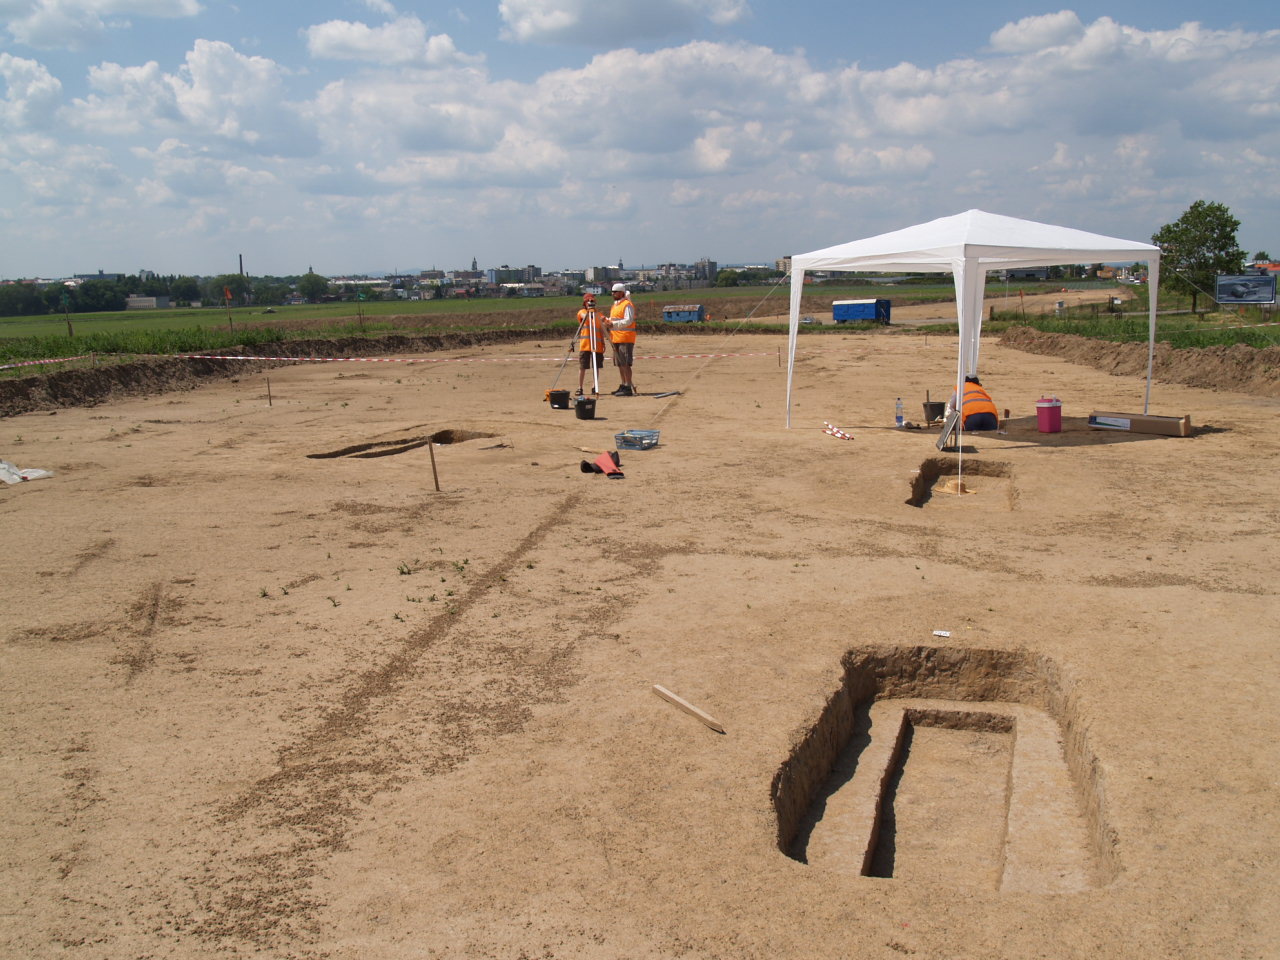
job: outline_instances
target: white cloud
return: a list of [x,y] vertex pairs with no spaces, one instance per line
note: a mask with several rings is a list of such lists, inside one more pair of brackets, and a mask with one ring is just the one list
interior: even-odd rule
[[741,21],[751,15],[747,0],[611,0],[607,4],[590,0],[501,0],[499,12],[506,26],[504,37],[523,43],[572,43],[606,47],[625,46],[639,40],[653,40],[687,33],[707,21],[717,26],[724,26]]
[[285,97],[283,67],[268,58],[245,56],[223,42],[197,40],[177,73],[164,73],[154,61],[137,68],[105,63],[89,70],[93,94],[73,102],[65,115],[75,127],[101,135],[133,135],[148,129],[231,142],[263,154],[301,155],[310,152],[317,142],[314,132],[304,125],[297,109]]
[[687,182],[675,182],[671,186],[667,196],[667,202],[672,206],[679,207],[694,206],[701,202],[707,195],[707,190],[694,186]]
[[14,175],[21,184],[24,196],[38,205],[74,206],[92,203],[121,182],[119,170],[106,151],[91,146],[68,147],[62,146],[56,153],[29,157],[14,162],[0,161],[0,169]]
[[991,45],[994,50],[1007,53],[1026,53],[1061,45],[1078,39],[1083,31],[1083,26],[1076,13],[1070,10],[1063,10],[1056,13],[1024,18],[1014,23],[1007,24],[991,35]]
[[932,151],[918,143],[908,147],[894,146],[878,149],[870,147],[859,148],[844,144],[838,144],[833,151],[833,165],[836,178],[852,180],[878,180],[914,177],[926,171],[935,164],[936,159]]
[[[224,213],[251,206],[267,223],[290,223],[311,235],[363,218],[376,218],[381,238],[419,237],[425,222],[457,231],[456,243],[497,243],[485,237],[539,236],[539,250],[625,224],[627,240],[608,256],[627,256],[645,236],[655,254],[674,236],[716,256],[715,245],[758,235],[785,248],[820,222],[837,242],[855,205],[861,223],[885,228],[977,205],[1129,236],[1125,224],[1175,217],[1187,196],[1260,197],[1257,181],[1273,183],[1280,146],[1280,31],[1217,31],[1193,24],[1147,32],[1103,18],[1085,25],[1067,13],[1027,18],[993,33],[994,52],[933,64],[818,69],[803,56],[757,45],[695,41],[647,52],[623,46],[525,81],[500,78],[416,17],[396,14],[389,1],[364,0],[386,23],[330,21],[304,31],[314,63],[296,70],[216,41],[196,40],[178,65],[102,63],[87,69],[88,91],[71,100],[49,66],[0,52],[1,189],[20,212],[33,197],[43,206],[143,206],[155,220],[148,236],[184,221],[237,231],[245,222]],[[559,0],[535,10],[580,18],[587,7]],[[692,25],[708,27],[707,9],[675,2]],[[532,15],[534,4],[508,1],[507,11]]]
[[89,83],[93,93],[86,98],[76,100],[68,112],[71,122],[85,130],[108,135],[131,135],[162,121],[177,121],[181,119],[175,92],[156,62],[152,61],[138,67],[125,67],[108,62],[89,69]]
[[6,98],[0,102],[0,118],[7,129],[41,128],[51,125],[55,118],[55,110],[62,102],[62,83],[49,73],[46,67],[36,61],[15,57],[7,53],[0,53],[0,75],[6,83]]
[[310,55],[319,59],[366,61],[383,65],[422,64],[437,66],[482,61],[483,57],[465,56],[458,51],[451,37],[447,34],[429,35],[425,24],[415,16],[405,16],[378,27],[371,27],[363,23],[335,20],[312,26],[304,30]]
[[41,49],[82,49],[99,39],[107,29],[107,22],[116,18],[132,16],[162,18],[193,17],[202,10],[197,0],[6,0],[0,7],[0,12],[13,39],[31,47]]

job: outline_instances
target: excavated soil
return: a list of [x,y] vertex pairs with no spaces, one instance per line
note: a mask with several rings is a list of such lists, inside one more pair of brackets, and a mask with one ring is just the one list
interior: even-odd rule
[[[963,460],[936,451],[937,431],[893,429],[894,400],[944,396],[955,368],[954,338],[845,333],[801,339],[789,430],[781,335],[723,338],[661,332],[640,340],[633,398],[614,398],[611,367],[593,421],[547,405],[564,342],[493,339],[430,346],[429,363],[140,366],[106,390],[88,377],[7,387],[0,459],[54,476],[0,488],[0,713],[4,784],[0,956],[21,958],[391,960],[431,958],[869,960],[927,958],[1250,960],[1280,955],[1279,628],[1276,398],[1215,378],[1212,390],[1156,376],[1151,412],[1192,418],[1186,439],[1088,430],[1089,410],[1141,410],[1143,375],[985,342],[983,381],[1010,416],[1005,433],[965,435]],[[624,480],[580,471],[628,429],[661,430],[656,448],[620,452]],[[1039,434],[1033,403],[1046,392],[1063,398],[1063,432]],[[652,692],[658,684],[719,720],[723,735]],[[342,343],[314,350],[381,353],[392,345]],[[972,494],[946,497],[936,484],[961,478]],[[921,507],[905,502],[931,476],[935,485]]]
[[[1175,349],[1167,344],[1156,343],[1153,368],[1155,380],[1209,389],[1252,394],[1268,397],[1280,397],[1280,347],[1258,348],[1241,345],[1183,349]],[[1032,353],[1064,359],[1120,376],[1146,376],[1149,351],[1147,343],[1111,343],[1072,335],[1047,333],[1020,326],[1006,331],[1001,338],[1000,343]]]
[[[242,377],[292,363],[286,360],[257,360],[241,364],[233,361],[151,359],[90,369],[76,369],[0,381],[0,418],[31,411],[97,404],[119,398],[193,389],[210,380]],[[1257,349],[1246,346],[1178,349],[1157,343],[1154,366],[1156,380],[1271,397],[1280,397],[1280,348]],[[496,330],[477,333],[414,337],[403,336],[295,341],[260,346],[253,351],[231,351],[236,354],[281,357],[365,357],[396,356],[490,344],[533,341],[540,350],[553,331],[545,330]],[[1058,357],[1121,376],[1147,374],[1148,345],[1116,343],[1019,327],[1006,331],[998,342],[1033,353]],[[700,334],[695,326],[670,326],[644,329],[644,335],[685,336]],[[556,334],[548,353],[558,350],[560,336]],[[753,334],[748,326],[739,335]]]

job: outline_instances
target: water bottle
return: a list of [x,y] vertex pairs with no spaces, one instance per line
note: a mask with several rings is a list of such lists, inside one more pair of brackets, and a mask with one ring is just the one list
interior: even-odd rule
[[901,429],[904,425],[904,405],[900,396],[896,401],[895,408],[895,426]]

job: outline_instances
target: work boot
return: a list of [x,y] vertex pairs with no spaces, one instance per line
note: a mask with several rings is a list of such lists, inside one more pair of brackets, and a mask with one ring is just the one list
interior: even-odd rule
[[628,395],[626,384],[619,386],[616,390],[611,393],[612,396],[617,396],[619,397]]

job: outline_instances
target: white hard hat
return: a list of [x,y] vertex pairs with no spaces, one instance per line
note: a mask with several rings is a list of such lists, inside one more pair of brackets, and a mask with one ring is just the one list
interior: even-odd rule
[[613,292],[625,292],[625,285],[622,283],[615,283],[611,288]]

